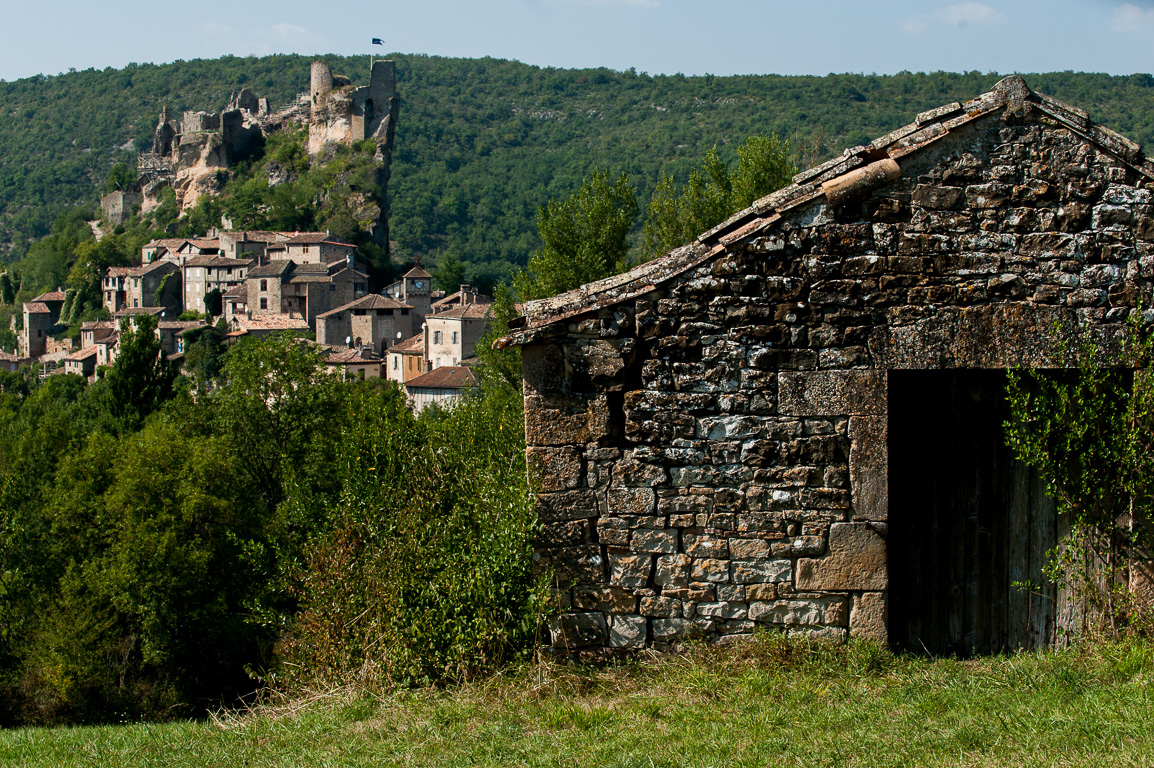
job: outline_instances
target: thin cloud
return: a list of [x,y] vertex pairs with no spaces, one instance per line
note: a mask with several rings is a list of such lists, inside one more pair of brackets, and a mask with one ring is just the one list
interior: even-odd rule
[[997,10],[987,5],[973,2],[967,2],[949,6],[938,11],[935,16],[943,22],[956,26],[963,27],[969,24],[990,25],[1001,23],[1005,17]]
[[1130,3],[1126,3],[1114,8],[1114,19],[1112,25],[1113,31],[1128,33],[1138,31],[1142,28],[1154,24],[1154,9],[1140,7]]
[[978,2],[966,2],[946,6],[930,14],[902,21],[901,28],[906,34],[914,36],[923,34],[936,27],[946,26],[965,28],[971,25],[988,27],[998,25],[1005,21],[1005,16],[993,7]]
[[653,8],[660,7],[660,2],[657,0],[569,0],[574,4],[598,7],[620,6],[636,8]]

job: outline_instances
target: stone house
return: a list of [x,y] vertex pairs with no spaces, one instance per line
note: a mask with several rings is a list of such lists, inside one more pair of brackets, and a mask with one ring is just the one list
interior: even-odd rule
[[424,338],[424,332],[420,332],[388,349],[386,356],[386,378],[402,384],[426,372],[424,353],[425,349]]
[[492,304],[463,304],[429,315],[425,318],[426,328],[426,342],[425,358],[433,370],[445,366],[457,366],[464,360],[473,356],[476,345],[486,329],[492,308]]
[[49,352],[49,342],[57,328],[65,299],[65,292],[59,289],[38,295],[29,302],[23,303],[23,326],[18,335],[19,352],[22,357],[37,358]]
[[202,255],[186,260],[181,268],[183,276],[183,305],[185,311],[205,312],[205,294],[217,289],[222,295],[233,288],[244,284],[248,270],[254,263],[252,259],[232,258],[216,255]]
[[250,314],[278,314],[295,315],[303,318],[310,327],[314,326],[317,315],[349,303],[366,295],[368,288],[368,275],[346,267],[340,262],[329,264],[300,264],[286,260],[275,260],[250,269],[246,279],[246,311]]
[[64,358],[64,370],[68,373],[79,375],[87,379],[95,375],[98,358],[98,350],[96,346],[86,346]]
[[1003,446],[1004,371],[1013,366],[1064,367],[1063,345],[1090,334],[1102,348],[1116,349],[1128,318],[1151,302],[1154,267],[1154,167],[1137,144],[1091,121],[1085,112],[1033,91],[1011,76],[980,97],[921,113],[913,123],[796,176],[793,182],[686,245],[631,271],[527,306],[502,344],[522,347],[528,457],[541,479],[537,565],[551,568],[561,612],[551,627],[553,646],[572,651],[660,647],[692,635],[722,640],[768,626],[817,637],[865,636],[919,651],[962,654],[1047,645],[1079,623],[1077,601],[1051,585],[1030,593],[1012,584],[1034,579],[1065,527],[1037,478]]
[[262,263],[267,260],[267,251],[269,246],[283,239],[283,234],[274,232],[252,230],[220,231],[218,237],[220,255],[229,258],[251,258],[257,263]]
[[450,407],[454,401],[462,397],[467,389],[476,386],[476,378],[471,368],[467,366],[443,366],[406,381],[403,386],[413,410],[418,413],[428,406],[436,404],[441,407]]
[[337,372],[347,379],[355,379],[382,378],[382,368],[385,360],[368,345],[351,348],[340,348],[329,351],[324,358],[326,369],[332,372]]
[[110,313],[114,313],[128,306],[128,289],[131,274],[135,267],[120,267],[114,266],[107,270],[102,280],[103,305]]
[[381,356],[391,347],[413,335],[413,319],[411,306],[385,296],[371,294],[316,316],[316,341],[322,345],[339,346],[366,347]]
[[352,267],[355,258],[356,246],[326,232],[308,232],[304,233],[285,233],[284,238],[268,245],[265,252],[267,260],[288,260],[300,264],[329,264],[342,261]]
[[403,276],[401,280],[389,285],[381,293],[411,306],[414,319],[414,331],[421,331],[425,322],[425,318],[432,310],[431,306],[433,301],[432,276],[417,263]]
[[126,277],[125,294],[125,308],[140,308],[161,307],[171,312],[174,316],[181,314],[183,303],[181,296],[181,278],[179,265],[173,261],[159,260],[133,268]]

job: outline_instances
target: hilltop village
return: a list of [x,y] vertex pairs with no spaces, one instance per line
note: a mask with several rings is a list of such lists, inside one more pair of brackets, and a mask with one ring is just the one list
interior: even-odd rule
[[393,379],[404,387],[415,408],[456,398],[473,383],[473,352],[491,313],[491,300],[466,284],[451,294],[431,289],[432,276],[417,263],[397,281],[375,293],[352,245],[326,232],[211,231],[202,239],[156,239],[143,247],[139,266],[109,268],[102,281],[103,304],[111,318],[82,324],[79,349],[58,337],[66,294],[60,290],[45,293],[22,305],[22,326],[18,331],[19,355],[4,355],[0,361],[8,369],[35,363],[45,371],[74,373],[91,379],[99,366],[112,364],[117,355],[122,320],[135,330],[140,317],[151,316],[165,353],[175,361],[183,360],[184,334],[224,319],[227,344],[244,337],[286,332],[318,347],[331,371],[348,377]]
[[[473,383],[473,353],[491,312],[491,300],[466,284],[451,294],[432,290],[432,276],[417,262],[397,281],[376,291],[354,245],[328,232],[232,230],[225,221],[225,229],[212,229],[200,237],[155,239],[144,245],[136,265],[109,267],[101,281],[102,302],[108,318],[82,323],[78,346],[63,336],[67,295],[63,289],[42,293],[24,304],[10,324],[18,340],[18,354],[0,353],[0,368],[11,370],[23,365],[38,365],[41,376],[70,372],[90,379],[117,358],[122,327],[137,329],[141,317],[150,316],[165,354],[178,363],[184,359],[185,335],[222,322],[226,345],[243,338],[285,332],[316,348],[331,371],[347,377],[390,379],[403,386],[415,409],[457,398]],[[279,112],[246,89],[233,95],[223,113],[185,112],[178,121],[162,108],[150,151],[138,161],[140,190],[114,192],[101,200],[105,223],[121,224],[138,204],[144,213],[159,205],[163,190],[172,189],[181,212],[190,210],[203,195],[218,194],[222,170],[248,158],[266,134],[293,123],[308,125],[308,154],[314,160],[332,146],[374,139],[378,183],[386,189],[397,108],[394,64],[390,61],[375,61],[368,85],[354,86],[319,60],[311,65],[309,94]],[[381,196],[370,226],[371,240],[387,248],[387,209]]]

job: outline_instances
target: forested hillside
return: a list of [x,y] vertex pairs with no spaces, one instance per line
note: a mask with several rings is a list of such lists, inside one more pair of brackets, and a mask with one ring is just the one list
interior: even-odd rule
[[[823,77],[746,76],[652,76],[631,71],[549,69],[495,59],[474,60],[397,55],[398,85],[403,100],[391,181],[392,235],[404,259],[420,254],[430,266],[450,252],[467,264],[473,280],[506,275],[510,267],[523,265],[537,243],[534,222],[537,206],[573,191],[593,168],[627,172],[639,193],[642,210],[662,171],[682,177],[716,143],[727,162],[746,137],[759,132],[791,139],[803,165],[907,123],[921,110],[982,92],[999,78],[996,74],[831,75]],[[30,239],[46,234],[55,216],[72,204],[94,201],[110,169],[149,145],[159,108],[220,110],[232,91],[245,86],[283,106],[308,87],[308,57],[275,56],[262,58],[228,58],[79,72],[0,83],[0,226],[0,242],[11,244],[3,260],[19,258]],[[1154,77],[1058,73],[1025,76],[1030,86],[1087,109],[1093,118],[1145,144],[1154,138]],[[359,83],[367,79],[367,58],[325,57],[336,71]]]

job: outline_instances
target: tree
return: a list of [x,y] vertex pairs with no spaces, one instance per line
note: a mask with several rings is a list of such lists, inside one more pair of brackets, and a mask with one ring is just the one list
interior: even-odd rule
[[789,145],[773,136],[753,135],[739,148],[737,167],[732,171],[721,159],[716,146],[707,154],[701,168],[692,171],[686,184],[679,189],[673,177],[663,173],[651,199],[644,230],[642,253],[643,260],[649,260],[687,243],[762,197],[790,183],[796,170],[789,157]]
[[0,273],[0,304],[5,305],[12,305],[14,302],[17,288],[14,284],[8,272]]
[[447,253],[440,261],[439,265],[434,274],[434,279],[439,289],[452,293],[459,290],[459,286],[466,283],[466,272],[464,263],[453,253]]
[[149,315],[137,315],[135,331],[125,319],[121,321],[118,354],[105,378],[109,399],[109,410],[129,431],[138,428],[145,418],[171,396],[173,383],[178,373],[176,366],[166,359],[156,332],[156,319]]
[[598,170],[585,180],[577,191],[563,200],[550,200],[545,206],[539,207],[537,225],[543,246],[529,258],[528,271],[518,276],[515,285],[523,299],[537,299],[555,295],[616,273],[627,266],[628,236],[638,214],[636,196],[625,172],[611,182],[607,172]]

